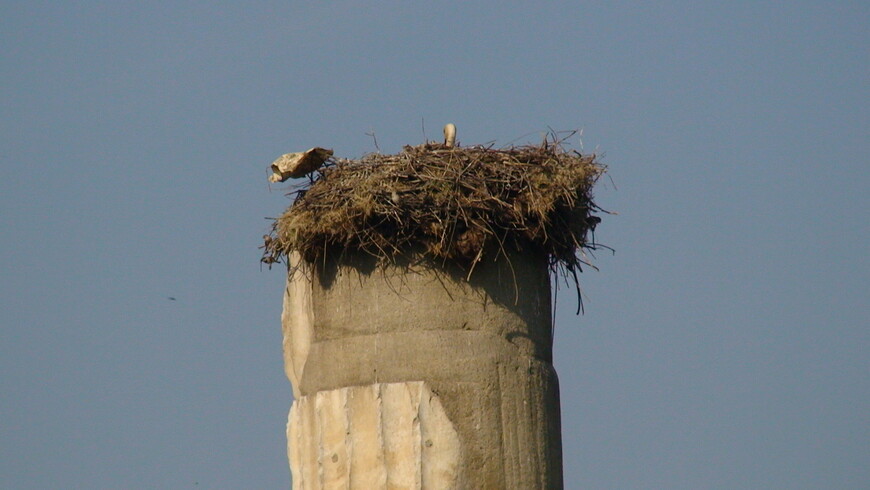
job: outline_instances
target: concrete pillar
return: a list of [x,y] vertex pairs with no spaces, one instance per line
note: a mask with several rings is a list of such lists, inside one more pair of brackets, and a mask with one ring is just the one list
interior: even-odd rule
[[288,452],[295,489],[346,488],[358,489],[399,488],[549,489],[562,487],[560,416],[558,381],[552,365],[552,334],[549,274],[544,254],[488,252],[467,280],[468,272],[459,268],[401,263],[381,267],[360,253],[333,254],[323,263],[311,266],[292,253],[282,318],[286,369],[295,397],[288,421]]

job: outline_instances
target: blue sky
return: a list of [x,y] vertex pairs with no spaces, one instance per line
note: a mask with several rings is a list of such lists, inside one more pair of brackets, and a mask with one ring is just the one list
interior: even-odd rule
[[424,140],[437,138],[444,123],[455,122],[461,144],[538,142],[546,129],[583,129],[582,148],[600,154],[611,171],[595,192],[602,207],[618,212],[600,224],[596,238],[617,250],[595,254],[600,272],[583,273],[586,315],[575,317],[572,293],[560,294],[554,362],[561,382],[566,484],[571,488],[861,488],[870,484],[870,311],[868,123],[868,7],[865,2],[544,2],[378,2],[91,2],[3,2],[0,6],[0,237],[0,421],[0,486],[7,488],[275,488],[289,485],[283,430],[292,396],[282,370],[280,323],[282,271],[260,271],[258,247],[269,222],[289,204],[282,185],[267,186],[268,164],[280,154],[322,145],[349,159],[375,150],[370,131],[386,153]]

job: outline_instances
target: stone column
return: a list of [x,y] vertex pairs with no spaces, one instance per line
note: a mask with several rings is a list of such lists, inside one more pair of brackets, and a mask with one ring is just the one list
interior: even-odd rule
[[292,383],[295,398],[288,421],[288,449],[294,489],[346,488],[366,490],[384,488],[545,489],[562,488],[560,416],[558,381],[552,363],[552,334],[549,274],[544,254],[491,253],[471,273],[457,268],[407,263],[378,266],[369,257],[352,253],[334,254],[323,264],[305,264],[293,253],[282,315],[286,372]]

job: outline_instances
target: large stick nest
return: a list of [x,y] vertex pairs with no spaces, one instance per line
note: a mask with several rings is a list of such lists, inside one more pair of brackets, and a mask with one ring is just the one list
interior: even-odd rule
[[585,250],[595,248],[594,229],[601,220],[594,213],[603,211],[594,204],[591,189],[606,169],[594,156],[568,150],[557,140],[540,145],[497,149],[479,146],[450,148],[439,144],[407,146],[397,155],[369,154],[358,160],[332,159],[309,182],[294,189],[296,199],[283,215],[275,220],[271,234],[265,237],[263,262],[269,264],[286,260],[291,251],[298,251],[305,260],[314,263],[337,250],[363,251],[385,262],[413,251],[424,258],[458,263],[471,274],[475,264],[489,255],[494,259],[507,248],[547,254],[551,268],[576,278],[582,264],[587,264]]

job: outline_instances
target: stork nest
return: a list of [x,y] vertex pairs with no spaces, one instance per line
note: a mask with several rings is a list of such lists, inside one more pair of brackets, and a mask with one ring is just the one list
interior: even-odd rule
[[314,263],[337,250],[363,251],[384,262],[412,252],[424,259],[456,262],[471,274],[475,264],[489,255],[494,259],[507,248],[546,254],[551,269],[573,276],[575,284],[582,265],[588,265],[585,251],[596,248],[594,229],[601,220],[595,213],[604,211],[593,203],[592,188],[605,171],[595,155],[584,155],[564,147],[560,141],[548,141],[541,145],[496,149],[478,146],[449,148],[439,144],[407,146],[396,155],[370,154],[358,160],[330,159],[310,181],[291,190],[296,199],[282,216],[275,220],[270,234],[265,236],[263,263],[286,262],[291,251],[299,252],[306,261]]

